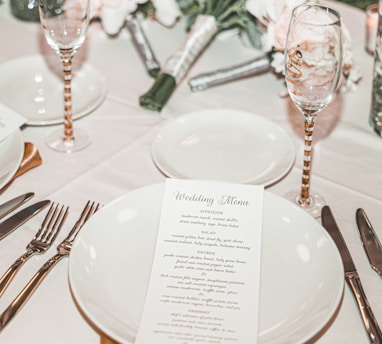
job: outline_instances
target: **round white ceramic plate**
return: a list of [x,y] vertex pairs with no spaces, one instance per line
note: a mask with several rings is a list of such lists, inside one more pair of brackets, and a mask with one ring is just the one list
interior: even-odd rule
[[24,141],[20,130],[16,130],[2,140],[0,142],[0,190],[10,180],[17,170],[21,162],[24,152]]
[[215,109],[190,113],[169,121],[160,128],[152,144],[152,158],[159,169],[167,176],[186,179],[210,179],[243,183],[252,183],[266,186],[274,183],[285,175],[292,167],[295,157],[295,150],[292,142],[288,135],[280,128],[268,120],[255,114],[236,110],[224,109]]
[[[131,192],[114,201],[97,212],[85,225],[79,234],[73,246],[69,261],[69,280],[75,300],[90,321],[106,334],[120,343],[134,343],[149,280],[159,221],[164,184],[154,184]],[[261,274],[259,324],[259,343],[302,343],[312,337],[331,319],[341,299],[344,286],[344,273],[342,263],[337,249],[329,236],[319,223],[294,204],[265,191]]]
[[[64,109],[63,92],[63,76],[62,67],[58,56],[55,55],[46,57],[38,55],[33,55],[11,61],[0,65],[0,102],[26,118],[28,125],[48,125],[62,123],[64,119],[63,116]],[[102,103],[106,96],[107,90],[105,78],[96,70],[91,66],[86,63],[77,68],[74,62],[73,69],[72,92],[73,118],[76,119],[90,113]]]

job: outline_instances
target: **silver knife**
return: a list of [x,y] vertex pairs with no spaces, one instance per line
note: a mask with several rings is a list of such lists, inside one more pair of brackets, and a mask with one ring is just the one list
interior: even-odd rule
[[50,200],[45,200],[36,203],[23,209],[18,212],[0,223],[0,240],[1,240],[23,224],[31,218],[36,215],[42,210],[50,204]]
[[1,219],[10,213],[29,200],[34,196],[34,193],[30,192],[16,197],[0,205],[0,219]]
[[353,294],[360,312],[366,331],[367,331],[370,343],[377,344],[382,344],[382,333],[365,294],[356,268],[346,244],[329,207],[327,206],[323,206],[321,217],[323,225],[330,235],[335,243],[340,253],[343,263],[345,274],[345,280]]
[[362,243],[370,264],[373,269],[382,277],[382,246],[365,212],[362,208],[358,208],[356,212],[356,220],[357,224],[360,234]]

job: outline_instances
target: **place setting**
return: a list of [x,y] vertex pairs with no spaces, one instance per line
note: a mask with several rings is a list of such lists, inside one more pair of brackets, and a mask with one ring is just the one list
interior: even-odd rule
[[[58,253],[47,261],[8,307],[0,313],[0,332],[12,321],[17,321],[17,316],[46,276],[62,258],[69,257],[69,283],[74,301],[89,322],[114,343],[139,343],[137,336],[163,339],[169,338],[175,342],[180,338],[213,338],[218,341],[225,337],[236,338],[248,338],[259,343],[278,343],[280,338],[289,342],[305,342],[318,334],[333,320],[343,296],[344,284],[344,269],[338,249],[335,231],[339,230],[327,205],[322,210],[323,224],[329,233],[309,214],[287,200],[264,190],[264,186],[212,181],[173,179],[136,189],[102,207],[94,202],[87,203],[77,221],[57,248]],[[35,235],[25,252],[0,278],[0,297],[12,285],[12,281],[28,258],[35,254],[44,254],[54,242],[68,215],[69,207],[48,200],[40,201],[12,215],[35,195],[30,192],[0,205],[0,216],[7,219],[0,221],[0,240],[9,235],[24,223],[51,205]],[[381,273],[378,256],[382,256],[381,244],[364,210],[358,208],[356,218],[361,237],[372,268]],[[365,325],[374,319],[377,333],[379,328],[366,298]],[[249,321],[238,321],[244,313]]]
[[[0,341],[16,341],[38,334],[42,343],[54,341],[109,344],[186,343],[238,343],[242,344],[329,343],[351,336],[343,331],[348,327],[366,342],[380,343],[382,335],[378,322],[379,313],[378,298],[381,252],[376,175],[380,172],[373,164],[368,172],[376,193],[359,192],[340,177],[343,172],[340,158],[351,153],[346,145],[347,134],[333,141],[330,134],[338,128],[345,131],[343,110],[350,111],[348,90],[360,80],[355,78],[343,15],[325,4],[285,2],[283,11],[256,0],[209,2],[206,9],[197,1],[148,0],[100,4],[89,0],[39,1],[40,34],[53,54],[28,54],[0,65],[0,125],[0,244],[5,258],[0,275]],[[261,58],[215,70],[217,63],[207,49],[216,43],[224,45],[224,34],[249,49],[260,43]],[[128,88],[135,80],[125,72],[143,61],[149,87],[134,101],[121,101],[113,94],[107,98],[107,82],[120,73],[119,85],[126,85],[126,99],[131,96]],[[240,94],[232,103],[219,88],[245,78],[255,97],[257,87],[269,88],[277,83],[285,86],[285,94],[274,93],[254,102]],[[317,120],[337,96],[342,102],[331,132],[316,144],[313,138]],[[174,54],[161,47],[151,29],[161,25],[164,32],[180,24],[184,44]],[[25,137],[36,142],[43,131],[46,145],[55,152],[47,155],[46,171],[11,185],[16,178],[43,163],[38,148],[22,136],[25,128]],[[98,22],[113,44],[92,36],[88,58],[77,62],[92,20]],[[295,105],[303,127],[299,136],[292,130],[287,106]],[[141,61],[125,61],[124,49],[138,49]],[[191,92],[202,92],[211,99],[202,104],[190,97]],[[116,65],[101,70],[97,59],[112,58]],[[324,162],[338,164],[338,174],[325,170]],[[296,148],[303,145],[301,168],[296,163]],[[185,100],[182,112],[176,108],[175,96]],[[96,121],[80,120],[97,110]],[[87,149],[95,139],[102,152]],[[102,125],[102,138],[91,135]],[[211,63],[195,65],[200,57]],[[127,29],[128,40],[118,34]],[[163,119],[154,123],[145,116]],[[257,35],[261,42],[247,41]],[[211,68],[203,73],[200,66]],[[45,186],[41,179],[50,178]],[[355,134],[356,123],[350,123]],[[137,115],[142,110],[142,122]]]
[[[279,338],[294,342],[306,341],[320,331],[333,316],[342,298],[343,286],[343,271],[338,252],[329,236],[312,217],[288,201],[265,190],[263,186],[223,182],[173,179],[136,189],[102,207],[91,200],[86,204],[76,223],[57,247],[58,252],[43,264],[14,300],[0,314],[0,333],[12,322],[17,322],[17,317],[46,276],[62,258],[69,257],[69,282],[74,301],[92,324],[115,341],[123,343],[139,343],[136,338],[141,325],[140,336],[149,332],[153,324],[140,325],[144,314],[168,312],[174,324],[170,325],[154,315],[155,327],[162,327],[166,336],[195,336],[210,337],[214,325],[213,337],[221,338],[229,333],[231,338],[249,338],[260,343],[272,343]],[[65,225],[70,207],[48,200],[43,200],[14,213],[33,197],[35,193],[27,193],[0,205],[0,215],[6,218],[0,222],[0,241],[50,205],[49,209],[24,253],[0,276],[0,297],[11,287],[15,274],[22,274],[24,264],[35,254],[45,254]],[[177,317],[184,312],[183,326],[177,324]],[[248,315],[249,322],[236,321],[241,315]],[[154,291],[150,301],[146,300],[149,287]],[[292,270],[294,277],[289,279]]]
[[[137,189],[108,204],[87,223],[74,245],[69,262],[69,280],[74,299],[91,323],[116,342],[130,343],[151,342],[176,342],[199,338],[202,342],[214,338],[218,344],[226,337],[242,342],[276,343],[281,336],[285,342],[305,342],[318,334],[333,317],[343,297],[344,270],[338,250],[326,230],[307,212],[305,203],[292,202],[264,191],[264,187],[276,182],[288,173],[295,160],[294,144],[281,128],[255,114],[226,109],[215,109],[181,115],[167,121],[158,129],[151,147],[152,160],[167,177],[166,182]],[[310,115],[314,116],[329,103],[336,88],[341,67],[340,48],[332,50],[336,75]],[[300,87],[301,102],[310,106],[312,102]],[[237,311],[236,318],[249,320],[236,323],[233,309]],[[253,306],[248,309],[242,302],[243,298]],[[252,233],[254,237],[243,239],[244,233]],[[332,28],[335,40],[341,33]],[[247,224],[250,218],[257,218],[257,223]],[[114,250],[120,252],[117,260],[113,255]],[[251,257],[244,255],[246,250],[253,253]],[[245,231],[245,225],[250,225],[251,231]],[[317,71],[313,67],[312,80]],[[106,226],[113,232],[103,231]],[[203,319],[220,319],[209,322]],[[292,79],[295,75],[286,75]]]
[[[69,280],[74,299],[91,323],[116,342],[134,343],[145,303],[146,291],[150,284],[156,247],[162,243],[158,241],[158,229],[166,211],[178,214],[173,219],[179,226],[191,227],[198,231],[182,235],[174,227],[172,232],[163,238],[163,244],[178,242],[184,256],[181,263],[163,261],[163,256],[158,256],[159,272],[169,270],[175,280],[162,291],[167,295],[180,295],[172,287],[178,275],[190,276],[191,283],[178,284],[179,289],[187,296],[190,286],[201,293],[188,295],[191,300],[204,291],[212,298],[230,299],[226,290],[220,294],[215,290],[208,294],[207,289],[218,289],[218,283],[213,288],[213,275],[208,274],[208,268],[219,262],[218,257],[210,258],[209,263],[201,264],[199,271],[195,262],[206,260],[210,251],[226,249],[227,259],[232,255],[240,256],[244,243],[228,248],[214,244],[220,236],[215,233],[220,227],[225,229],[222,218],[234,220],[239,241],[239,232],[245,232],[245,218],[237,218],[235,205],[215,207],[196,198],[202,194],[207,200],[229,192],[235,197],[234,189],[248,195],[255,186],[203,181],[168,179],[165,184],[161,183],[137,189],[106,205],[89,220],[77,237],[69,261]],[[248,231],[262,236],[260,249],[258,236],[250,251],[261,252],[261,264],[256,269],[261,275],[259,288],[258,343],[272,343],[281,336],[289,342],[302,342],[314,335],[328,322],[335,312],[342,297],[343,287],[343,269],[338,252],[328,235],[317,221],[286,200],[264,190],[263,221],[258,230]],[[174,193],[165,194],[166,184],[176,184],[169,190],[176,190],[179,195],[188,193],[195,198],[187,201],[187,206],[178,200],[167,211],[161,207]],[[231,280],[232,272],[222,270],[218,275],[221,280]],[[245,267],[239,280],[246,281],[256,272],[248,274]],[[247,323],[253,330],[258,315],[254,314]],[[192,306],[190,302],[189,308],[202,311],[210,308],[204,305]],[[175,252],[165,252],[169,259],[176,256]],[[152,301],[159,304],[163,295]],[[200,275],[203,266],[206,268],[204,276]],[[209,275],[211,279],[209,288],[206,282]],[[224,317],[225,310],[221,310],[220,316]],[[192,327],[184,330],[193,333]],[[117,260],[112,252],[118,252]],[[264,188],[258,187],[261,195]],[[196,224],[205,221],[205,226]],[[110,231],[103,231],[107,225]],[[292,270],[294,277],[289,279]],[[197,279],[201,283],[198,288]]]
[[[69,263],[69,280],[74,299],[89,321],[108,337],[120,343],[141,343],[156,342],[177,343],[181,341],[222,342],[226,339],[241,342],[277,343],[281,337],[284,342],[303,343],[319,334],[333,319],[343,297],[344,285],[344,268],[338,248],[332,237],[315,218],[319,218],[324,204],[310,189],[312,135],[317,114],[330,103],[336,91],[342,69],[342,54],[341,23],[337,12],[324,6],[298,6],[293,12],[286,44],[286,84],[293,101],[303,114],[305,130],[304,164],[301,191],[282,198],[263,189],[287,175],[294,162],[295,154],[292,141],[281,128],[255,114],[226,109],[215,109],[184,114],[166,121],[157,131],[151,147],[151,157],[158,168],[169,178],[163,183],[136,189],[108,204],[86,224],[74,244]],[[300,31],[314,34],[315,44],[309,46]],[[321,64],[317,57],[324,55],[328,66]],[[332,49],[328,50],[328,36]],[[119,251],[118,260],[113,254]],[[253,306],[247,308],[244,301]],[[248,319],[239,322],[234,319]]]

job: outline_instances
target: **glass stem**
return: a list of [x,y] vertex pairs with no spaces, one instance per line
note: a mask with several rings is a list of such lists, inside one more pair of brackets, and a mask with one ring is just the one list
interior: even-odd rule
[[310,193],[310,180],[311,172],[312,150],[312,142],[314,127],[315,120],[316,116],[310,116],[304,115],[304,155],[302,175],[300,196],[298,202],[303,206],[309,206],[311,202]]
[[72,77],[72,57],[71,56],[67,57],[62,57],[61,61],[63,65],[64,81],[64,136],[63,138],[66,144],[73,144],[74,140],[73,130],[72,111],[72,89],[71,85]]

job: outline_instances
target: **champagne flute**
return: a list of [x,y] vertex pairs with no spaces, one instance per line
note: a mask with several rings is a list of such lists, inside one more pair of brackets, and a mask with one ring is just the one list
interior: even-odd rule
[[326,203],[322,195],[310,193],[312,151],[313,147],[312,142],[315,121],[317,116],[331,101],[336,91],[342,68],[342,30],[340,13],[325,6],[309,4],[297,6],[293,11],[289,26],[285,51],[285,79],[289,94],[293,102],[303,115],[304,121],[304,156],[301,187],[299,191],[289,192],[285,197],[303,208],[314,217],[319,218],[321,207]]
[[89,0],[39,0],[39,11],[41,24],[47,41],[49,45],[59,56],[63,65],[64,83],[64,130],[57,129],[48,134],[46,141],[48,146],[58,151],[68,153],[80,150],[89,145],[90,141],[89,135],[83,129],[76,129],[75,134],[73,128],[72,101],[72,90],[71,86],[72,76],[72,59],[77,50],[84,42],[89,24]]

